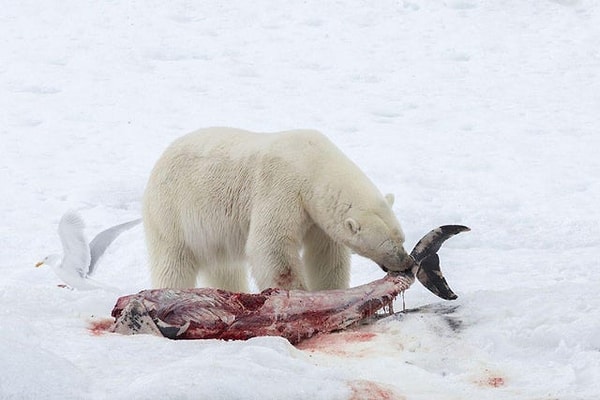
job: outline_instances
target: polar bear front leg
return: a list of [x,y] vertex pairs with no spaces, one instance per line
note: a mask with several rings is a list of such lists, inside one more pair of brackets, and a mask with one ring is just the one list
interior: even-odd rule
[[253,276],[259,289],[263,290],[269,288],[297,289],[306,290],[302,269],[302,261],[300,257],[301,242],[292,238],[286,230],[276,229],[270,223],[268,224],[251,227],[246,247],[246,252]]
[[304,252],[303,256],[307,282],[309,289],[313,291],[333,289],[344,289],[349,287],[350,279],[350,250],[345,246],[336,242],[332,239],[315,224],[309,230],[305,236],[304,243]]

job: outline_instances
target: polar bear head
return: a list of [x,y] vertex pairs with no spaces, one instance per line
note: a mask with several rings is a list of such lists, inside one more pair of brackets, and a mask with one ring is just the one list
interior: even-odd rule
[[393,201],[393,195],[386,195],[386,201],[378,201],[368,207],[349,207],[343,222],[343,228],[346,232],[344,244],[360,255],[375,261],[385,271],[402,271],[412,268],[414,261],[404,249],[405,236],[391,208]]

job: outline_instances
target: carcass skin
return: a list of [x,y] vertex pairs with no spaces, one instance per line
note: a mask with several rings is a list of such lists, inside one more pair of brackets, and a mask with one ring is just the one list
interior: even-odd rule
[[257,294],[235,293],[217,289],[205,288],[181,290],[164,289],[146,290],[135,295],[120,297],[112,313],[116,320],[112,330],[121,333],[154,333],[173,339],[209,339],[242,340],[257,336],[280,336],[295,344],[318,333],[330,332],[343,329],[371,316],[384,307],[391,307],[394,298],[414,282],[414,277],[406,274],[388,275],[371,283],[349,289],[312,292],[297,290],[269,289]]
[[243,340],[258,336],[280,336],[295,344],[318,333],[326,333],[344,329],[369,317],[385,307],[391,308],[397,295],[410,287],[416,277],[430,290],[442,298],[453,299],[457,297],[449,288],[439,269],[439,258],[436,253],[444,241],[456,234],[470,229],[462,226],[450,225],[434,229],[418,242],[411,255],[415,261],[413,268],[403,272],[390,272],[383,278],[367,284],[348,289],[311,292],[299,290],[267,289],[258,294],[236,293],[213,288],[144,290],[136,294],[119,298],[112,312],[115,322],[109,331],[125,334],[153,334],[173,339],[210,339]]

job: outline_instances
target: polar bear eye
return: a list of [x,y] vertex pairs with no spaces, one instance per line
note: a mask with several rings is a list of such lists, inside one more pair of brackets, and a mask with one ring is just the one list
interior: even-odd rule
[[357,234],[360,230],[360,225],[357,221],[352,218],[349,218],[345,220],[345,224],[348,229],[354,234]]

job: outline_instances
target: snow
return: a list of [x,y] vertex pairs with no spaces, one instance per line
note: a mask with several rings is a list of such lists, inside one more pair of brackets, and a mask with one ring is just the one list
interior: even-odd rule
[[[516,1],[489,2],[476,0],[392,1],[195,2],[50,0],[4,3],[0,15],[0,180],[4,188],[0,197],[0,318],[0,399],[144,399],[148,398],[273,399],[349,399],[368,398],[447,399],[596,399],[600,394],[600,299],[596,291],[600,283],[600,157],[600,6],[594,0]],[[72,291],[55,286],[60,282],[49,268],[33,269],[35,262],[61,248],[56,230],[61,214],[70,209],[79,210],[87,222],[88,237],[111,225],[139,217],[141,195],[153,164],[170,141],[192,130],[217,124],[268,132],[309,126],[323,131],[370,176],[382,192],[396,193],[396,211],[411,247],[426,231],[443,224],[465,224],[473,230],[448,241],[440,253],[443,272],[460,299],[446,303],[416,284],[406,293],[407,307],[421,309],[293,347],[281,338],[257,338],[244,342],[199,341],[179,342],[148,336],[128,337],[90,332],[90,324],[107,319],[117,297],[150,287],[142,227],[133,228],[116,240],[99,263],[96,279],[120,290]],[[381,278],[381,271],[369,260],[353,257],[352,285]]]

